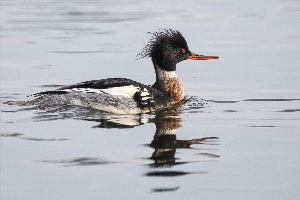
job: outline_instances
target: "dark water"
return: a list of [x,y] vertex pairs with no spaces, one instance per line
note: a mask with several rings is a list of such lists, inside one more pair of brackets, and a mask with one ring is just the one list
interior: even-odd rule
[[[0,73],[1,98],[0,157],[0,200],[21,199],[213,199],[298,199],[300,195],[300,161],[299,157],[300,127],[300,72],[299,59],[300,41],[299,28],[300,1],[107,1],[42,1],[0,0],[0,7]],[[52,111],[23,110],[19,107],[1,104],[6,101],[30,99],[31,94],[87,80],[111,77],[126,77],[151,85],[155,77],[149,58],[135,61],[135,57],[149,38],[146,32],[159,30],[159,28],[172,28],[180,30],[187,40],[192,51],[202,54],[221,56],[219,60],[198,62],[186,61],[178,64],[178,73],[185,86],[185,94],[195,96],[199,104],[191,104],[169,113],[134,115],[121,115],[105,114],[98,111],[75,107]]]

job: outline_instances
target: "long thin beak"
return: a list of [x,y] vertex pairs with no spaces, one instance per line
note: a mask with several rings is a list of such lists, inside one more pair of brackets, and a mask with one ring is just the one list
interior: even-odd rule
[[220,57],[216,56],[210,56],[200,55],[193,53],[191,54],[193,55],[188,56],[187,59],[194,60],[206,60],[213,59],[217,59]]

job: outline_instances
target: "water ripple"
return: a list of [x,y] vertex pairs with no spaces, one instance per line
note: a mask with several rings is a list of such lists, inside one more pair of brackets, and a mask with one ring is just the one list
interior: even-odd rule
[[207,174],[207,172],[193,172],[177,171],[152,171],[154,172],[149,172],[145,174],[146,176],[157,177],[172,177],[188,175],[193,174]]
[[106,160],[102,158],[96,157],[80,157],[76,158],[67,159],[57,160],[41,160],[41,162],[49,163],[60,164],[64,165],[65,166],[85,166],[98,165],[102,165],[113,164],[117,162],[115,162]]

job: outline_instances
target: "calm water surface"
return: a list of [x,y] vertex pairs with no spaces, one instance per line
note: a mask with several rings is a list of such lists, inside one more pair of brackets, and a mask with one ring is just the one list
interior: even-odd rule
[[[299,64],[300,36],[300,1],[176,1],[114,1],[76,0],[66,1],[0,0],[0,71],[0,103],[1,107],[0,148],[0,200],[77,199],[299,199],[300,193],[300,146],[300,68]],[[219,60],[198,62],[186,61],[178,64],[178,74],[184,83],[186,95],[194,96],[197,101],[170,113],[134,115],[114,115],[77,107],[71,107],[55,111],[31,110],[5,105],[4,101],[29,99],[28,95],[87,80],[111,77],[127,77],[148,84],[154,83],[154,72],[150,59],[134,60],[150,36],[145,33],[155,31],[161,28],[173,28],[181,31],[188,41],[190,49],[196,53],[221,56]]]

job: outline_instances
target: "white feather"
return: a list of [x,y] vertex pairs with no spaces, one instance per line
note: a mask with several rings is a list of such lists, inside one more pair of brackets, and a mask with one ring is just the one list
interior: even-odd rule
[[168,79],[177,78],[177,76],[176,71],[168,71],[164,70],[159,67],[157,67],[156,70],[157,75],[159,79],[163,80]]
[[128,85],[130,86],[116,87],[114,87],[106,89],[102,89],[103,92],[108,93],[112,95],[120,95],[132,97],[136,92],[140,91],[140,88],[132,85]]
[[150,94],[145,88],[140,94],[140,96],[145,97],[150,95]]
[[100,94],[104,92],[98,89],[88,88],[73,88],[71,89],[57,90],[60,91],[71,92],[75,92],[90,93],[95,93]]
[[128,85],[130,86],[114,87],[106,89],[102,89],[86,88],[74,88],[70,89],[60,90],[58,91],[75,92],[90,93],[94,93],[98,94],[107,93],[113,95],[119,95],[131,97],[137,92],[140,91],[140,88],[132,85]]
[[151,97],[143,97],[140,99],[144,101],[145,100],[151,99]]

